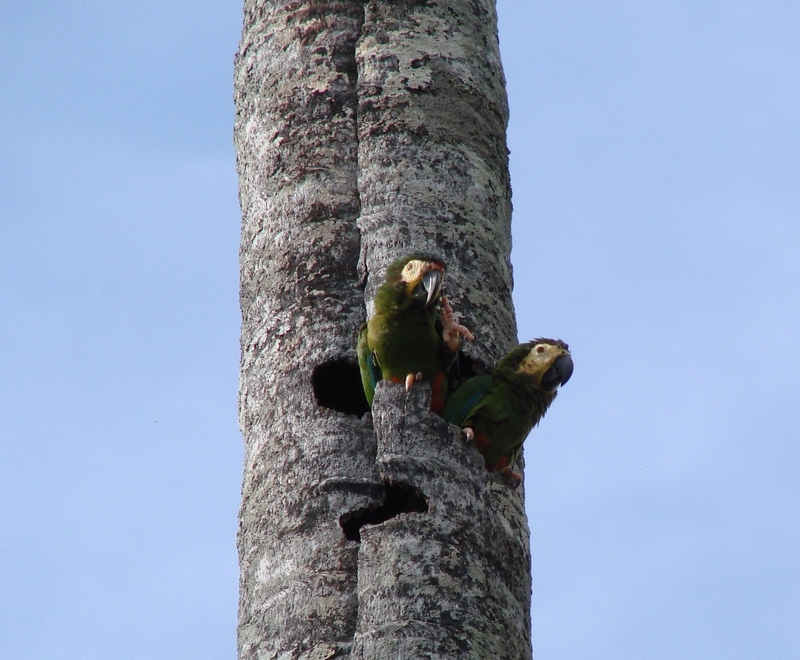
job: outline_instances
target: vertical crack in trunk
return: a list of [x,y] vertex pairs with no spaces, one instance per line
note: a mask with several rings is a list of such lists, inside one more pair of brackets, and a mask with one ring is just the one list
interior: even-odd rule
[[493,364],[515,340],[510,261],[510,195],[504,134],[507,115],[493,0],[397,0],[245,0],[243,35],[235,66],[236,146],[242,212],[241,275],[242,344],[239,416],[246,445],[238,542],[241,570],[239,624],[239,658],[428,657],[530,657],[530,578],[526,523],[521,495],[487,478],[480,455],[429,409],[429,389],[423,384],[406,396],[402,387],[380,384],[371,415],[358,399],[354,367],[356,337],[387,263],[414,248],[441,253],[448,264],[447,293],[479,341],[465,348],[468,364]]
[[352,366],[355,362],[355,338],[365,315],[358,271],[360,238],[356,220],[361,209],[356,179],[358,146],[355,44],[363,24],[364,6],[359,0],[245,0],[243,33],[235,64],[236,146],[240,204],[242,209],[241,272],[242,337],[239,418],[246,445],[238,543],[241,570],[238,641],[239,658],[284,657],[330,657],[350,649],[357,617],[356,588],[357,546],[345,539],[337,520],[343,512],[379,503],[384,491],[374,465],[374,435],[363,419],[366,407],[358,398]]

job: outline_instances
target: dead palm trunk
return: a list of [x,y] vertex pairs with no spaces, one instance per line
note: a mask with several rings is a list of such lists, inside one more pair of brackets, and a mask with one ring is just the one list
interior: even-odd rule
[[239,540],[240,568],[239,658],[530,658],[530,576],[528,534],[521,489],[516,491],[486,474],[476,450],[460,441],[458,431],[427,410],[428,386],[415,387],[408,397],[400,386],[379,386],[372,415],[366,412],[355,362],[355,341],[386,263],[417,248],[442,255],[447,264],[446,291],[478,341],[466,348],[466,368],[480,370],[494,363],[517,338],[510,293],[510,203],[505,136],[507,112],[493,0],[394,2],[245,0],[244,33],[235,66],[236,142],[243,224],[241,250],[241,298],[242,312],[240,420],[246,444]]

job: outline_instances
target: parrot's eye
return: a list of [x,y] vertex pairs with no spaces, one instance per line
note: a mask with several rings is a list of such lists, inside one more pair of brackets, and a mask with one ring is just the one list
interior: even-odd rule
[[546,350],[545,349],[544,345],[540,344],[535,347],[537,353],[542,353]]
[[412,269],[413,271],[413,263],[409,262],[406,267],[406,270],[410,272]]

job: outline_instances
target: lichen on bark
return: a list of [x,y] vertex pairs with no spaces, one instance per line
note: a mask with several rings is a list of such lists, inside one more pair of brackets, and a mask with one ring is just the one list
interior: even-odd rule
[[472,445],[465,443],[458,429],[430,411],[430,388],[425,384],[416,386],[407,395],[402,386],[384,381],[378,385],[373,411],[379,473],[385,483],[407,486],[424,495],[427,511],[396,516],[379,526],[363,529],[358,562],[359,613],[353,652],[353,658],[530,658],[528,619],[529,598],[527,528],[523,518],[512,518],[522,529],[506,524],[503,509],[513,509],[519,494],[486,472],[483,461]]
[[426,410],[427,387],[415,387],[407,397],[402,388],[379,386],[373,414],[363,414],[355,368],[356,334],[370,311],[375,288],[391,259],[418,248],[442,254],[447,263],[446,291],[478,340],[464,349],[478,369],[490,367],[517,338],[511,300],[510,197],[505,140],[507,112],[493,0],[399,2],[246,0],[244,30],[235,65],[236,145],[242,213],[241,272],[242,329],[239,416],[246,446],[238,542],[240,567],[239,658],[424,657],[530,657],[530,578],[528,536],[521,494],[486,473],[475,448],[462,442],[456,429]]
[[444,0],[437,2],[368,2],[362,35],[357,44],[358,82],[358,175],[361,210],[358,221],[362,236],[361,263],[367,274],[366,298],[369,304],[387,263],[413,245],[442,255],[448,265],[447,290],[462,318],[480,333],[480,340],[466,351],[485,364],[494,364],[515,340],[516,329],[511,298],[510,231],[510,192],[505,132],[508,114],[496,27],[494,0]]

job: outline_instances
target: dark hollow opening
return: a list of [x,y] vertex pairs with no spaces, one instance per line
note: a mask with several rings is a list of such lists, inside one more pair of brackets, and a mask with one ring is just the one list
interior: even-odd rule
[[482,362],[478,361],[467,355],[463,351],[459,351],[457,358],[451,370],[451,384],[454,380],[457,387],[471,377],[487,373]]
[[428,513],[428,504],[424,495],[418,490],[409,485],[392,482],[387,482],[385,486],[385,495],[384,502],[381,506],[364,508],[341,516],[339,522],[347,539],[352,541],[361,542],[360,531],[364,525],[376,525],[402,514],[411,512]]
[[341,358],[323,363],[315,367],[312,373],[312,385],[317,404],[347,414],[362,416],[370,409],[365,396],[358,366],[356,362]]

